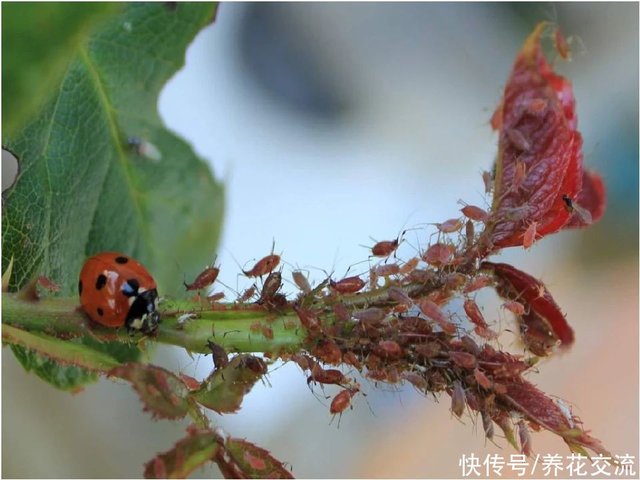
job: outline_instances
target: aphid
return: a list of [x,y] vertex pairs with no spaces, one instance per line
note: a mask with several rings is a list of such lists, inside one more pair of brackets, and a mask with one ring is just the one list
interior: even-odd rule
[[494,435],[494,429],[493,422],[489,413],[484,410],[481,410],[481,415],[484,432],[487,439],[492,440]]
[[391,241],[382,241],[378,242],[371,248],[372,256],[379,257],[387,257],[396,251],[399,245],[399,241],[400,240],[396,239]]
[[294,282],[297,286],[305,295],[311,293],[311,286],[308,280],[304,274],[300,271],[292,271],[292,277]]
[[298,306],[294,304],[293,308],[297,315],[300,321],[305,328],[310,331],[318,331],[320,328],[320,323],[318,319],[316,314],[310,310],[305,309]]
[[332,309],[337,319],[346,322],[350,320],[351,320],[351,315],[349,311],[345,305],[341,303],[337,303],[333,305]]
[[573,414],[570,407],[566,403],[560,399],[556,398],[554,401],[560,410],[567,421],[569,425],[572,429],[576,427],[576,423],[575,423]]
[[460,342],[466,351],[470,353],[475,357],[479,356],[481,354],[481,350],[477,343],[476,343],[474,339],[467,335],[461,336]]
[[355,385],[340,392],[335,396],[331,403],[330,408],[330,413],[334,415],[337,414],[341,414],[345,410],[351,405],[352,398],[361,390],[358,384]]
[[485,389],[490,389],[492,385],[491,381],[482,371],[477,368],[475,369],[474,370],[474,377],[479,386]]
[[280,256],[275,254],[270,254],[257,262],[252,269],[247,271],[243,271],[244,275],[248,277],[259,277],[271,272],[279,265],[280,261]]
[[42,287],[52,292],[56,292],[60,291],[60,287],[54,282],[48,278],[44,276],[39,276],[37,280],[37,283]]
[[348,365],[352,366],[358,370],[361,370],[361,364],[356,355],[351,351],[348,351],[343,354],[343,361]]
[[138,137],[132,136],[127,139],[127,142],[136,155],[142,156],[156,162],[160,161],[162,159],[162,155],[158,148],[152,143],[146,140],[142,139]]
[[575,213],[584,224],[590,225],[592,222],[592,216],[590,212],[573,201],[568,195],[564,194],[562,198],[568,211]]
[[402,349],[398,343],[392,340],[383,340],[378,343],[376,350],[375,349],[376,354],[385,359],[396,359],[401,357],[403,352]]
[[207,296],[207,300],[212,303],[214,303],[218,301],[223,299],[225,297],[225,293],[223,292],[218,292],[214,293],[210,294],[212,295]]
[[485,188],[485,193],[489,195],[492,191],[494,186],[494,178],[490,171],[483,171],[482,173],[482,177]]
[[336,369],[324,369],[317,364],[312,367],[311,375],[307,379],[307,384],[310,384],[312,381],[323,384],[328,384],[343,385],[347,383],[347,379],[341,371]]
[[449,358],[458,366],[462,368],[469,369],[475,368],[477,364],[476,357],[470,353],[457,351],[449,351]]
[[415,372],[403,372],[401,376],[405,380],[412,384],[417,390],[424,393],[428,386],[428,384],[424,377]]
[[244,355],[239,365],[240,368],[247,368],[253,372],[257,374],[263,375],[267,373],[268,369],[266,364],[264,360],[255,356],[251,355]]
[[280,272],[276,271],[270,273],[264,283],[261,293],[260,298],[257,303],[261,304],[266,302],[273,298],[282,285],[282,278]]
[[326,363],[331,364],[339,364],[342,359],[342,353],[339,347],[333,341],[329,340],[321,339],[318,343],[314,348],[312,352],[314,356]]
[[517,160],[515,164],[515,169],[513,178],[512,189],[517,191],[523,183],[525,179],[526,175],[526,163],[521,160]]
[[385,265],[380,265],[375,268],[375,274],[381,277],[385,277],[398,274],[400,271],[399,265],[395,264],[383,264]]
[[479,207],[472,205],[467,205],[460,209],[464,216],[472,220],[482,222],[486,222],[490,215],[483,209]]
[[372,325],[380,323],[385,317],[385,311],[380,308],[376,307],[371,307],[369,308],[352,312],[352,316],[360,321],[365,324]]
[[255,284],[245,290],[239,298],[238,301],[243,302],[245,302],[252,298],[256,292],[256,286]]
[[337,292],[343,294],[352,294],[357,292],[365,286],[365,282],[361,278],[357,276],[353,276],[342,279],[336,282],[330,279],[330,287]]
[[435,303],[430,300],[426,299],[422,299],[419,303],[419,307],[423,314],[429,318],[437,323],[442,329],[446,333],[452,335],[456,333],[456,326],[450,322],[442,311]]
[[218,276],[219,272],[219,268],[211,266],[204,269],[196,278],[190,285],[183,281],[185,287],[187,291],[199,290],[208,287],[215,282]]
[[389,288],[388,292],[389,298],[397,302],[402,305],[407,305],[405,306],[410,307],[414,304],[413,300],[409,297],[405,291],[398,287],[393,286]]
[[473,244],[475,237],[475,229],[472,220],[468,220],[465,225],[465,245],[467,249],[470,249],[473,245]]
[[490,123],[493,130],[498,130],[502,127],[503,119],[503,106],[501,103],[494,112],[490,120]]
[[505,133],[508,139],[513,146],[520,151],[527,152],[531,149],[531,144],[520,130],[513,128],[509,129],[505,129]]
[[516,315],[523,315],[525,312],[525,306],[521,303],[517,301],[513,300],[509,300],[502,304],[502,307],[508,310]]
[[537,239],[537,230],[538,222],[532,221],[529,225],[525,231],[523,235],[523,247],[526,249],[530,248]]
[[543,98],[537,98],[532,100],[528,103],[526,108],[527,112],[533,115],[538,115],[544,112],[548,105],[548,101]]
[[187,313],[180,315],[177,319],[176,324],[176,328],[179,329],[183,329],[187,322],[195,318],[197,318],[197,314],[193,313]]
[[528,457],[530,457],[532,453],[532,446],[531,435],[529,430],[524,420],[520,420],[517,424],[518,430],[518,434],[520,442],[520,448],[521,452]]
[[558,52],[563,59],[567,61],[571,61],[571,51],[568,43],[564,36],[561,32],[559,28],[556,28],[554,38],[555,47]]
[[438,230],[443,233],[451,233],[459,231],[463,226],[463,221],[459,218],[453,218],[441,223],[437,223],[435,224]]
[[464,408],[466,403],[466,395],[463,386],[459,380],[456,380],[453,382],[453,386],[451,394],[452,401],[451,402],[451,410],[457,417],[461,417],[464,412]]
[[467,284],[463,290],[463,293],[467,294],[480,289],[488,286],[493,283],[493,278],[489,276],[485,275],[477,275],[471,279]]
[[466,299],[463,305],[465,312],[473,324],[480,327],[487,328],[488,326],[478,306],[475,301],[471,299]]
[[441,266],[450,264],[452,262],[455,251],[455,248],[451,245],[441,243],[437,243],[430,246],[423,255],[422,258],[424,261],[430,265],[437,266]]
[[406,275],[412,272],[417,266],[420,260],[420,258],[416,257],[414,257],[410,259],[400,267],[400,271],[399,273],[403,275]]
[[228,355],[224,348],[218,344],[217,344],[209,340],[207,341],[208,347],[212,353],[212,357],[214,365],[214,369],[218,369],[226,367],[229,363]]
[[262,325],[261,327],[261,331],[264,337],[271,340],[274,336],[272,328],[266,325]]

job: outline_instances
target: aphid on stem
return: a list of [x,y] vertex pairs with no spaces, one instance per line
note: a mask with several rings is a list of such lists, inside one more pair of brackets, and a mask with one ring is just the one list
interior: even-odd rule
[[293,271],[292,276],[293,280],[297,287],[301,290],[304,295],[311,293],[311,286],[306,276],[300,271]]
[[473,205],[467,205],[460,209],[464,216],[471,220],[481,222],[485,222],[489,219],[489,214],[483,209],[477,206]]
[[365,282],[361,278],[357,276],[353,276],[351,277],[347,277],[343,279],[336,282],[330,279],[330,287],[338,293],[345,294],[352,294],[357,292],[361,290],[365,286]]
[[185,282],[183,282],[185,287],[187,291],[200,290],[208,287],[215,282],[218,276],[219,272],[219,268],[212,265],[205,268],[196,278],[192,283],[188,284]]

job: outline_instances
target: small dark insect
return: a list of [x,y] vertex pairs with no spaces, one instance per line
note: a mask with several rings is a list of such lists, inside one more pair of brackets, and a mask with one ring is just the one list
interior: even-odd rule
[[255,277],[262,276],[273,271],[280,263],[280,256],[275,254],[270,254],[257,262],[252,269],[247,271],[242,272],[248,277]]
[[584,223],[590,225],[593,221],[592,216],[590,212],[586,209],[580,206],[571,199],[568,195],[564,194],[562,198],[568,211],[576,214],[580,219]]
[[209,340],[207,341],[208,347],[212,353],[213,362],[215,370],[226,367],[229,363],[228,355],[223,347]]
[[355,293],[362,289],[365,285],[365,283],[362,279],[356,276],[345,278],[336,282],[330,279],[330,287],[334,290],[339,293],[346,294],[350,294]]
[[256,291],[256,286],[255,284],[245,290],[239,298],[238,301],[243,302],[245,302],[252,298]]
[[280,272],[271,272],[265,281],[262,289],[260,298],[257,303],[262,304],[273,298],[282,285],[282,278]]
[[205,288],[209,286],[214,283],[218,276],[219,272],[219,268],[215,267],[207,267],[201,272],[191,284],[187,284],[186,282],[183,282],[185,287],[187,291],[198,290]]
[[337,394],[332,401],[330,407],[330,413],[334,415],[336,414],[340,414],[350,406],[352,399],[360,390],[359,385],[356,385],[350,388],[344,390]]

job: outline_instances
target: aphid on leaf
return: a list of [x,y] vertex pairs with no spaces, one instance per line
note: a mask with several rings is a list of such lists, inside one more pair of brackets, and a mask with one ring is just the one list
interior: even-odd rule
[[457,417],[461,417],[464,412],[464,408],[466,403],[466,395],[463,386],[459,380],[456,380],[453,382],[453,386],[451,394],[452,401],[451,402],[451,410]]
[[516,315],[523,315],[525,312],[525,306],[521,303],[517,301],[513,300],[509,300],[502,304],[502,307],[508,310]]
[[183,282],[185,287],[187,291],[200,290],[210,286],[210,285],[214,283],[218,276],[219,272],[219,267],[209,266],[202,271],[196,278],[192,283],[188,284],[185,282]]
[[351,294],[355,293],[365,287],[365,283],[360,277],[356,276],[352,276],[343,279],[336,282],[330,279],[330,287],[337,292],[343,294]]
[[229,363],[228,355],[224,348],[220,345],[208,340],[207,343],[209,349],[211,350],[215,370],[226,367]]
[[483,209],[479,207],[472,205],[466,205],[460,210],[464,216],[472,220],[482,222],[486,222],[489,216],[489,214]]
[[568,211],[573,213],[578,216],[581,221],[585,224],[590,225],[593,221],[591,213],[586,209],[582,207],[572,200],[568,195],[564,194],[562,198]]
[[526,166],[525,162],[521,160],[517,160],[515,165],[515,169],[512,186],[513,190],[517,191],[523,183],[525,179],[526,175]]
[[521,453],[527,456],[527,457],[531,457],[532,451],[532,446],[531,435],[529,430],[524,420],[520,420],[517,425],[518,429],[518,434],[520,442],[520,447]]
[[481,410],[481,415],[484,432],[487,439],[492,440],[494,435],[494,429],[493,422],[489,413],[484,410]]
[[257,262],[252,269],[247,271],[243,271],[244,275],[248,277],[259,277],[271,272],[279,265],[280,261],[280,256],[275,254],[270,254]]
[[517,149],[524,152],[527,152],[532,148],[530,143],[521,131],[514,128],[510,128],[505,130],[505,134],[512,145]]
[[294,282],[297,286],[305,295],[311,293],[311,286],[308,280],[304,274],[300,271],[292,271],[292,277]]
[[529,225],[525,231],[523,235],[523,247],[526,249],[530,248],[537,239],[538,234],[537,233],[538,222],[532,221]]
[[360,390],[359,384],[355,384],[354,386],[346,389],[337,394],[332,401],[330,407],[330,413],[334,415],[337,414],[342,414],[351,404],[352,399]]
[[162,155],[158,148],[152,143],[148,141],[138,137],[132,136],[127,139],[127,142],[136,155],[145,157],[154,162],[158,162],[162,159]]

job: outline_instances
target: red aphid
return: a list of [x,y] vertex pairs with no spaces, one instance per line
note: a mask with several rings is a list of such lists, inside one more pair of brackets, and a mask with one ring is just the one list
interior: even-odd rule
[[321,339],[315,347],[314,347],[312,352],[314,356],[326,363],[331,364],[337,364],[341,363],[342,357],[342,353],[340,349],[337,344],[330,340]]
[[215,292],[208,296],[207,295],[207,299],[210,303],[214,303],[218,301],[223,299],[225,297],[225,293],[223,292]]
[[198,290],[204,289],[214,283],[218,276],[219,272],[219,268],[211,266],[204,269],[196,278],[190,285],[183,281],[185,287],[187,291]]
[[555,47],[558,52],[563,59],[567,61],[571,60],[571,52],[569,44],[559,28],[556,28],[554,37],[555,43]]
[[472,205],[467,205],[460,210],[464,216],[472,220],[482,222],[486,222],[489,216],[487,212],[483,209],[479,207]]
[[337,292],[343,294],[352,294],[357,292],[365,287],[365,283],[359,276],[354,276],[345,278],[336,282],[330,279],[330,287]]
[[439,231],[443,233],[451,233],[459,231],[463,226],[463,221],[459,218],[453,218],[441,223],[437,223],[435,224]]
[[416,257],[414,257],[410,259],[400,267],[400,274],[405,275],[406,275],[412,272],[417,266],[420,260],[420,258]]
[[273,339],[274,336],[272,328],[266,325],[262,325],[261,330],[262,333],[265,338],[269,339]]
[[491,381],[482,371],[477,368],[475,369],[474,370],[474,377],[479,386],[485,389],[490,389],[492,385]]
[[351,404],[352,399],[359,391],[359,387],[356,383],[356,385],[350,388],[344,390],[337,394],[332,401],[330,407],[330,413],[335,415],[341,413],[348,408]]
[[455,247],[454,246],[441,243],[437,243],[430,246],[427,250],[423,255],[423,260],[430,265],[437,266],[441,266],[450,264],[452,262],[455,251]]
[[258,261],[251,270],[247,271],[243,271],[244,275],[248,277],[259,277],[271,272],[279,265],[280,261],[280,256],[275,254],[271,254],[263,258]]
[[400,266],[396,264],[386,264],[375,267],[375,274],[381,277],[385,277],[398,274],[400,271]]
[[484,432],[487,439],[492,440],[494,435],[494,429],[493,422],[489,413],[482,409],[481,414]]
[[341,303],[337,303],[333,305],[332,309],[337,319],[346,322],[350,320],[351,320],[351,315],[349,311],[345,305]]
[[446,316],[442,311],[433,301],[426,299],[422,299],[419,303],[419,307],[423,314],[429,318],[437,323],[442,329],[446,333],[452,335],[456,333],[456,326],[450,322]]
[[523,235],[523,247],[526,249],[530,248],[537,239],[537,230],[538,222],[532,221],[529,225],[525,231]]
[[473,324],[479,327],[488,328],[488,326],[478,306],[475,301],[471,299],[467,299],[464,303],[463,307],[467,315]]
[[375,352],[382,358],[389,359],[396,359],[401,357],[403,352],[401,347],[397,342],[390,340],[383,340],[378,343],[378,347]]
[[463,290],[463,293],[467,294],[485,287],[492,285],[493,281],[492,277],[485,275],[477,275],[471,279],[467,284]]
[[343,354],[343,362],[359,370],[361,369],[361,364],[356,355],[351,351],[348,351]]
[[425,378],[415,372],[403,372],[401,376],[405,380],[412,384],[416,389],[422,392],[426,392],[428,384]]
[[510,300],[503,303],[502,307],[508,310],[516,315],[523,315],[525,312],[525,306],[521,303],[517,301],[513,300]]
[[373,256],[380,257],[386,257],[390,255],[397,250],[399,245],[399,241],[400,240],[396,239],[391,241],[381,241],[377,243],[372,247],[371,251]]
[[362,323],[371,325],[380,323],[385,317],[385,312],[383,309],[376,307],[369,307],[371,308],[360,310],[354,311],[352,314],[353,317],[361,321]]
[[59,285],[58,285],[48,278],[44,276],[39,276],[37,281],[40,286],[52,292],[58,292],[60,289]]
[[517,191],[523,183],[525,179],[526,175],[526,166],[525,162],[521,160],[517,160],[515,166],[515,170],[514,174],[512,188]]
[[412,299],[411,299],[405,291],[398,287],[393,286],[389,288],[388,293],[390,299],[395,301],[399,304],[404,305],[410,308],[414,303]]
[[245,302],[252,298],[256,292],[256,285],[252,285],[252,286],[246,289],[239,298],[238,300],[241,302]]
[[251,332],[256,333],[261,331],[262,329],[262,325],[260,321],[256,321],[252,323],[251,323],[249,327]]
[[475,368],[477,364],[477,361],[475,356],[469,353],[457,351],[450,351],[449,354],[450,359],[458,366],[462,368],[469,369]]
[[300,307],[294,304],[293,308],[297,315],[300,321],[305,328],[310,331],[318,331],[320,328],[320,323],[315,312]]
[[324,369],[316,364],[312,369],[311,375],[307,379],[307,384],[310,384],[312,381],[323,384],[329,384],[342,385],[348,382],[342,372],[336,369]]

